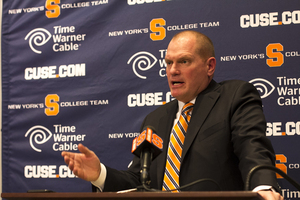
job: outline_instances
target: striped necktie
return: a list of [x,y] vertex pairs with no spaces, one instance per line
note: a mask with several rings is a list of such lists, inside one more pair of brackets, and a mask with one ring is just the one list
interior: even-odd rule
[[[184,141],[188,126],[191,116],[191,112],[193,108],[193,103],[188,103],[186,104],[185,104],[182,110],[181,115],[177,123],[174,127],[171,134],[170,139],[167,156],[166,166],[165,171],[162,190],[165,191],[173,190],[179,188],[179,175],[180,171],[181,159],[182,152]],[[178,192],[180,191],[176,190],[172,192]]]

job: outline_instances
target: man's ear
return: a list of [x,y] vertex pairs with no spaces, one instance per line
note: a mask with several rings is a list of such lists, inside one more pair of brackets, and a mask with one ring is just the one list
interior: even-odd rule
[[211,57],[207,60],[207,64],[208,68],[206,69],[208,69],[207,74],[208,72],[208,76],[213,76],[213,75],[215,71],[216,64],[216,60],[215,57]]

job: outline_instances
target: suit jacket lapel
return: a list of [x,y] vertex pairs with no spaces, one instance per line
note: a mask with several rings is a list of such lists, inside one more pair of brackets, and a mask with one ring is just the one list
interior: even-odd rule
[[219,83],[218,85],[215,81],[212,81],[207,89],[199,94],[196,100],[192,114],[191,120],[189,124],[184,144],[182,155],[182,161],[183,161],[186,154],[194,140],[200,129],[206,118],[210,112],[219,97],[220,93],[214,90],[219,87]]

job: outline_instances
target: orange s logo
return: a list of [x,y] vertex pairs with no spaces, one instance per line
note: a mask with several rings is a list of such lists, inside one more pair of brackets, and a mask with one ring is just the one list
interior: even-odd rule
[[145,140],[146,136],[146,130],[144,130],[139,136],[137,140],[137,146],[138,146]]
[[45,106],[48,107],[44,109],[46,110],[44,111],[47,116],[56,116],[59,112],[59,104],[57,103],[59,100],[59,96],[56,94],[50,94],[46,96],[45,101]]
[[[273,44],[269,44],[266,48],[266,55],[271,59],[267,59],[266,62],[269,67],[280,67],[284,62],[284,55],[280,52],[277,51],[283,51],[283,45],[282,45],[279,43],[271,43]],[[275,53],[274,50],[277,50]]]
[[60,14],[60,6],[56,4],[60,4],[60,0],[46,0],[45,7],[47,10],[45,14],[48,18],[57,18]]
[[[279,161],[280,163],[276,164],[276,167],[283,171],[285,173],[287,173],[287,166],[284,164],[281,163],[285,163],[287,162],[287,157],[282,154],[276,154],[276,161]],[[283,178],[281,175],[277,174],[276,173],[276,177],[279,178]]]
[[[157,19],[152,19],[150,23],[150,30],[154,33],[150,33],[150,38],[154,41],[163,40],[166,36],[166,29],[162,26],[166,25],[166,21],[162,18],[155,18]],[[158,25],[160,26],[157,26]]]
[[163,141],[160,137],[155,134],[153,134],[152,139],[153,137],[152,143],[160,149],[164,148],[163,147]]

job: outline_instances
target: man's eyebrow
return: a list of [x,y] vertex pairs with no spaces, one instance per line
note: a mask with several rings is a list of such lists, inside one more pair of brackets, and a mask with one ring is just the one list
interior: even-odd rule
[[193,57],[189,55],[185,55],[178,58],[181,59],[191,59]]
[[166,57],[165,57],[164,60],[167,61],[171,61],[174,60]]
[[180,56],[178,58],[174,59],[166,57],[165,56],[165,60],[178,60],[187,59],[191,59],[194,57],[191,55],[184,55]]
[[175,59],[179,61],[186,60],[192,60],[193,58],[193,56],[191,55],[183,55],[181,56],[177,59]]

